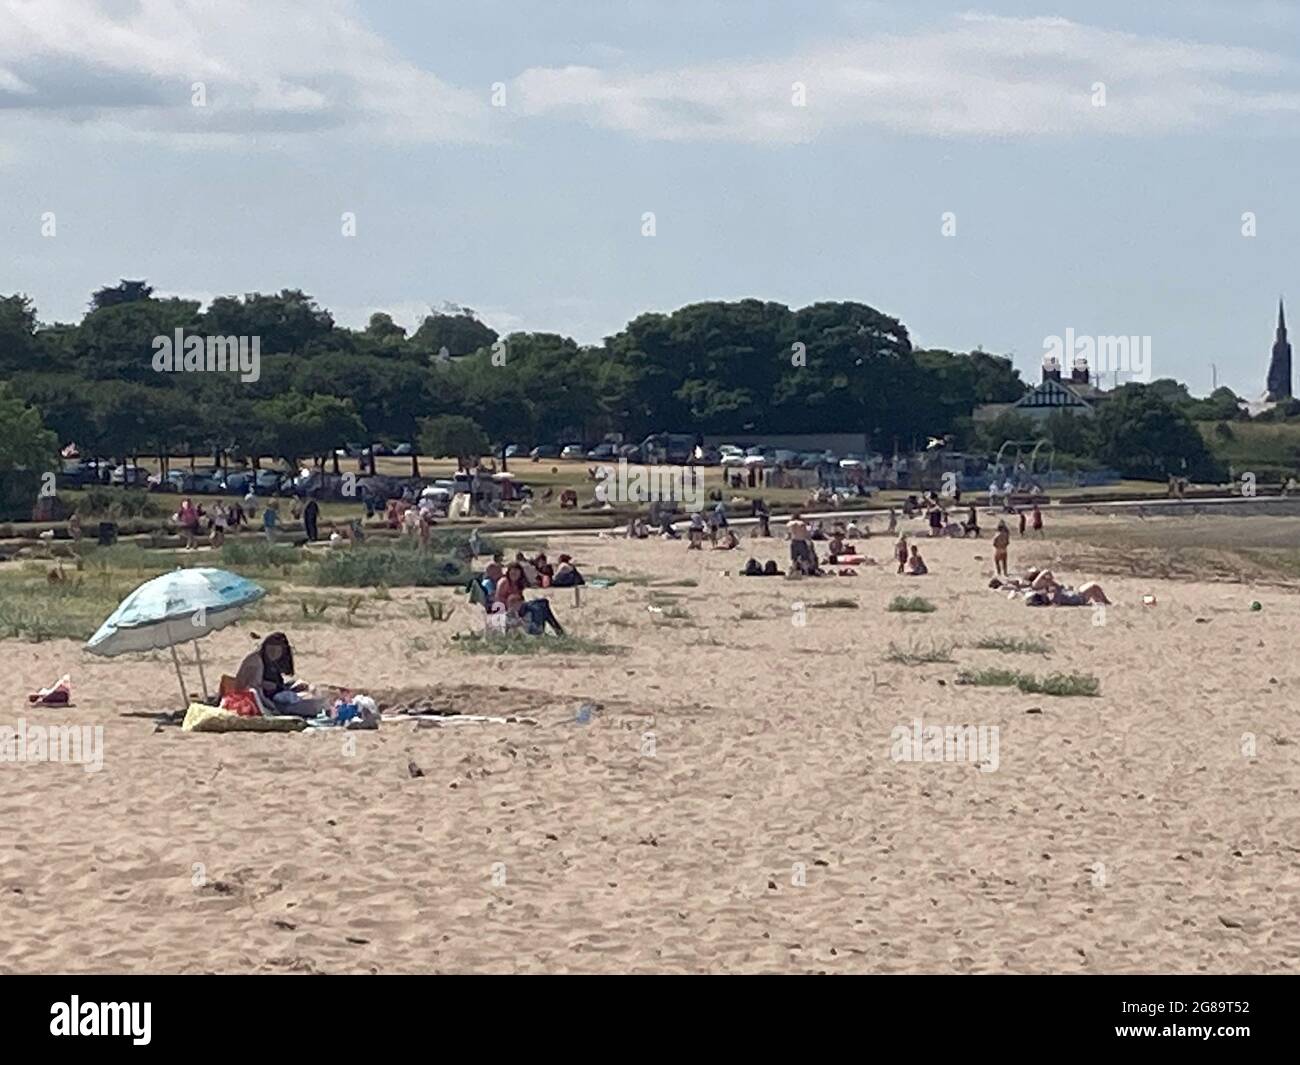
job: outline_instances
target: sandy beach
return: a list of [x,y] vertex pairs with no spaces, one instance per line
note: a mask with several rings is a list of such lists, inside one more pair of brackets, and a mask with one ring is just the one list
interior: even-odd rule
[[[849,576],[797,581],[736,576],[747,555],[788,563],[784,542],[743,539],[739,552],[687,551],[683,543],[580,537],[549,543],[615,586],[551,594],[556,611],[574,634],[613,646],[605,655],[465,655],[449,637],[482,626],[461,594],[395,588],[357,627],[288,626],[302,678],[375,694],[419,687],[461,713],[525,714],[539,723],[426,727],[390,718],[377,732],[226,736],[189,734],[151,719],[179,702],[168,655],[96,660],[71,641],[0,642],[5,723],[103,725],[103,769],[48,763],[0,765],[0,972],[1295,972],[1300,966],[1300,751],[1298,728],[1300,593],[1287,585],[1100,575],[1113,607],[1030,609],[987,588],[993,552],[985,540],[921,542],[932,573],[916,580],[896,575],[884,535],[862,545],[881,563]],[[890,736],[917,723],[997,728],[997,767],[962,761],[895,761]],[[956,684],[958,671],[988,667],[1094,674],[1100,697],[1062,697]],[[210,683],[252,647],[243,622],[203,641]],[[1099,575],[1072,570],[1058,543],[1012,540],[1012,569],[1044,561],[1075,582]],[[75,707],[30,709],[25,694],[70,672]],[[1002,653],[973,646],[986,636],[1041,638],[1048,654]],[[917,594],[936,605],[932,614],[889,613],[891,598]],[[898,653],[950,647],[952,660],[907,665]],[[459,604],[449,623],[430,622],[426,599]],[[1096,520],[1099,546],[1114,524]]]

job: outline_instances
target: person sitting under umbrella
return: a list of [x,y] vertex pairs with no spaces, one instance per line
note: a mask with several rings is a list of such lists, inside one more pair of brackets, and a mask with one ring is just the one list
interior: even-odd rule
[[234,687],[238,690],[252,689],[260,698],[260,703],[278,713],[312,718],[324,708],[324,700],[306,697],[300,694],[308,689],[306,682],[296,681],[291,683],[286,678],[294,678],[295,671],[292,649],[284,632],[274,632],[263,639],[257,648],[243,659],[236,674]]

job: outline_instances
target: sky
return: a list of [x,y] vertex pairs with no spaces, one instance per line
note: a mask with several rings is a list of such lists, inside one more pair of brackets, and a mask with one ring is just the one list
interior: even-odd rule
[[1262,393],[1280,295],[1300,324],[1300,4],[1262,0],[961,4],[835,0],[620,0],[608,3],[513,0],[0,0],[0,292],[31,295],[44,322],[77,320],[94,289],[122,278],[147,278],[160,292],[197,298],[302,287],[346,325],[360,326],[378,309],[410,327],[445,302],[474,308],[497,331],[550,330],[595,344],[638,314],[705,300],[757,297],[797,307],[821,300],[859,300],[903,321],[917,346],[1009,353],[1027,379],[1036,380],[1048,336],[1150,336],[1152,377],[1177,377],[1204,395],[1214,379],[1253,399]]

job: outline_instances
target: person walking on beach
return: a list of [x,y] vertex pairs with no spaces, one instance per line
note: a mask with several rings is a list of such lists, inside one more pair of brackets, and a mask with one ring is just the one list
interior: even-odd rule
[[1040,539],[1043,535],[1043,519],[1039,505],[1035,503],[1032,509],[1032,516],[1031,525],[1034,532]]
[[274,544],[279,517],[277,504],[274,499],[269,499],[262,513],[264,533],[268,543]]
[[895,557],[898,564],[897,573],[903,574],[909,558],[908,544],[905,534],[900,537],[895,546]]
[[199,522],[199,514],[191,500],[187,497],[182,502],[176,516],[177,521],[185,538],[185,550],[194,550],[196,545],[196,539]]
[[999,520],[996,532],[992,542],[994,549],[995,573],[999,576],[1008,576],[1008,550],[1010,538],[1009,529],[1004,521]]
[[803,520],[800,512],[795,512],[787,522],[786,527],[790,542],[790,554],[792,571],[806,575],[815,574],[817,569],[816,556],[811,544],[809,527]]
[[889,510],[887,533],[892,534],[896,531],[897,525],[897,517],[895,508],[891,506]]
[[1018,531],[1021,538],[1025,537],[1027,521],[1026,516],[1023,510],[1017,510],[1019,524]]

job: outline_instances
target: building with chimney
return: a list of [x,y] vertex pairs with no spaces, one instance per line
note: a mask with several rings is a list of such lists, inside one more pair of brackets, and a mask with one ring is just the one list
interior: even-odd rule
[[998,403],[982,404],[974,409],[973,418],[977,423],[991,421],[1008,411],[1035,420],[1045,419],[1056,413],[1092,417],[1108,394],[1092,384],[1089,366],[1085,359],[1077,358],[1072,365],[1069,378],[1064,380],[1060,362],[1051,354],[1043,360],[1041,381],[1013,403]]
[[1282,299],[1279,297],[1278,319],[1274,344],[1272,348],[1270,364],[1268,369],[1266,399],[1271,402],[1278,402],[1292,397],[1292,349],[1288,340]]

